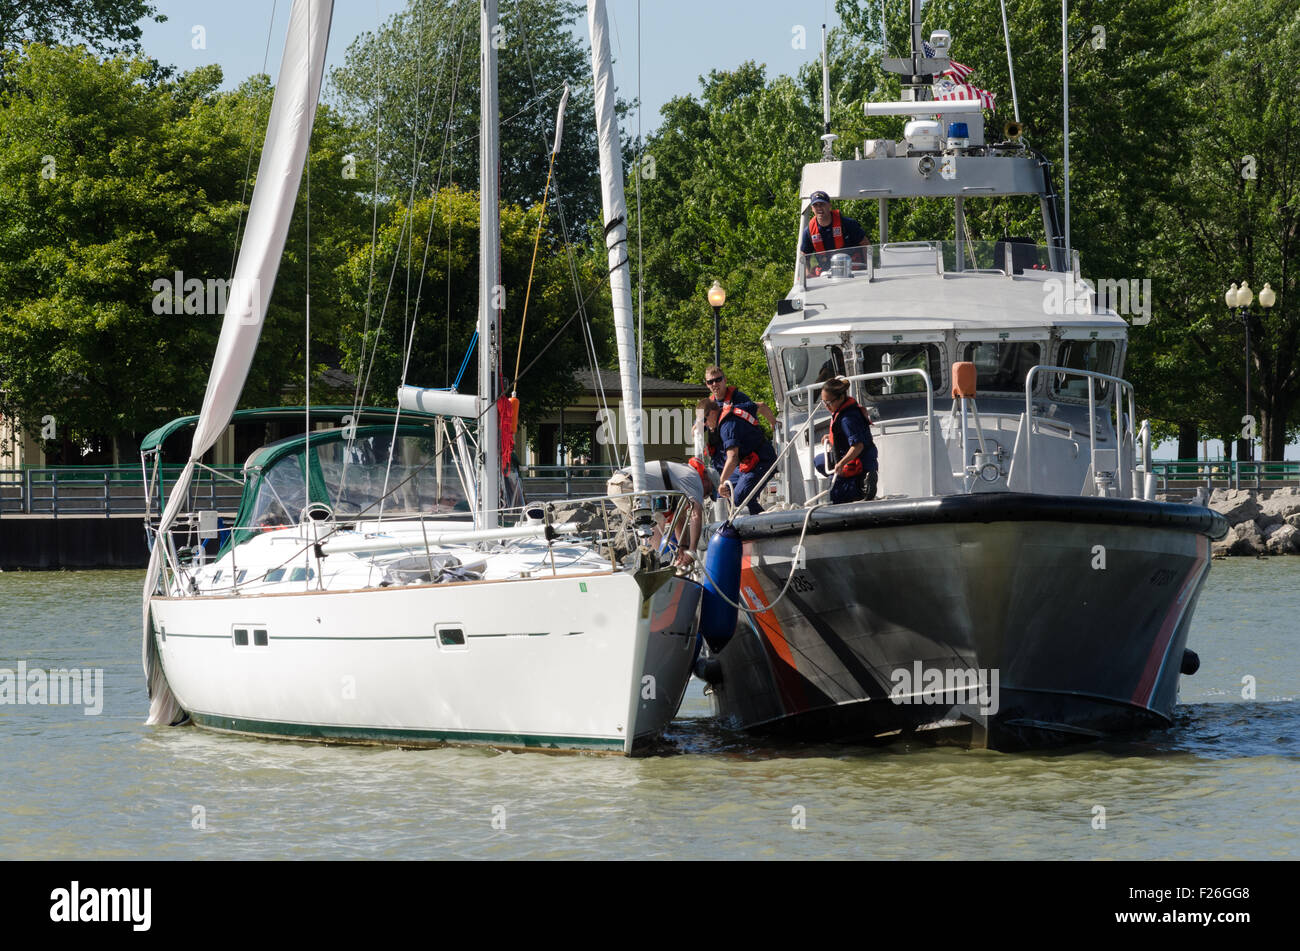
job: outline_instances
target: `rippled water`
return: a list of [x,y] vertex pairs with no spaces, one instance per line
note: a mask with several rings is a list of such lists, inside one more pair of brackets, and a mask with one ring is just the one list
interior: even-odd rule
[[[665,755],[640,759],[456,749],[408,751],[275,742],[207,734],[193,728],[148,728],[139,644],[140,572],[0,573],[0,668],[103,667],[106,701],[100,716],[84,716],[80,708],[0,705],[0,853],[7,858],[511,858],[520,857],[741,858],[768,857],[943,858],[1300,858],[1300,558],[1216,562],[1201,600],[1190,643],[1203,659],[1200,673],[1183,681],[1177,726],[1132,740],[1035,755],[937,749],[806,747],[760,743],[718,729],[698,683],[693,684]],[[1256,678],[1256,700],[1242,699],[1245,676]],[[1093,829],[1096,806],[1104,807],[1106,829]]]

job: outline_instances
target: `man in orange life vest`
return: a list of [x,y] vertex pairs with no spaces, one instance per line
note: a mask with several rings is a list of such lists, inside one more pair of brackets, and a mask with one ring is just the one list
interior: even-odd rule
[[[706,370],[705,381],[715,402],[720,406],[717,428],[725,455],[719,477],[719,494],[729,496],[734,504],[740,504],[758,486],[765,482],[776,459],[775,449],[758,424],[758,414],[763,415],[775,429],[776,417],[765,404],[757,403],[737,388],[727,384],[725,374],[715,365]],[[758,514],[762,509],[756,497],[747,502],[750,514]]]
[[813,192],[810,198],[813,214],[802,237],[801,250],[804,254],[818,254],[818,268],[829,267],[829,256],[822,252],[843,248],[856,248],[866,244],[866,235],[860,224],[854,219],[841,216],[840,212],[831,208],[830,199],[827,193],[819,190]]

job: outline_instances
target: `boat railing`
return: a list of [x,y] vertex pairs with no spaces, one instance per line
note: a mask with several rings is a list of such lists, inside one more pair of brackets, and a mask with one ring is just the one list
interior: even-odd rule
[[[655,490],[638,494],[606,495],[529,503],[524,506],[500,509],[495,513],[504,527],[487,530],[475,528],[472,511],[408,514],[378,513],[335,518],[327,507],[315,502],[299,521],[279,526],[202,523],[195,512],[178,519],[163,539],[175,565],[185,574],[228,554],[230,558],[230,593],[237,593],[241,585],[280,580],[266,577],[277,568],[309,567],[301,579],[308,589],[323,587],[324,577],[319,560],[332,554],[359,554],[430,557],[444,550],[535,539],[552,545],[576,544],[589,547],[609,559],[611,570],[617,570],[625,555],[651,539],[656,525],[681,533],[687,529],[690,502],[681,490]],[[262,536],[284,541],[284,554],[275,558],[276,565],[241,566],[240,544],[228,544],[228,540]],[[174,571],[168,589],[195,593],[186,578],[176,578]],[[151,543],[157,543],[158,532],[150,529]],[[652,516],[648,523],[642,513]]]
[[[1136,457],[1139,438],[1132,427],[1135,417],[1135,396],[1133,386],[1122,378],[1098,372],[1060,366],[1036,365],[1027,371],[1024,387],[1025,404],[1024,491],[1034,492],[1035,473],[1032,463],[1033,446],[1038,427],[1052,421],[1034,415],[1033,390],[1036,376],[1040,373],[1055,373],[1062,376],[1086,377],[1088,388],[1088,432],[1090,473],[1097,495],[1109,495],[1112,489],[1124,490],[1124,476],[1128,476],[1128,492],[1132,498],[1144,498],[1148,493],[1147,487],[1138,483],[1137,472],[1149,473],[1150,428],[1142,429],[1143,462],[1140,466]],[[1110,383],[1102,402],[1111,404],[1106,419],[1114,412],[1114,431],[1117,436],[1115,469],[1102,469],[1098,464],[1097,411],[1096,385],[1098,381]],[[1127,414],[1124,413],[1123,397],[1127,394]]]
[[[888,380],[906,376],[917,376],[923,381],[926,404],[926,416],[917,421],[917,432],[924,431],[927,438],[928,464],[927,493],[932,496],[935,491],[934,469],[935,465],[933,424],[934,420],[933,387],[930,375],[920,367],[861,374],[844,377],[850,384],[876,380]],[[808,412],[812,419],[805,434],[807,466],[806,472],[810,473],[809,482],[813,480],[811,473],[815,472],[815,429],[818,421],[819,403],[814,402],[814,393],[819,392],[826,381],[820,381],[788,390],[784,399],[785,419],[791,419],[797,402],[809,408]],[[785,482],[787,487],[794,484],[793,453],[786,455]],[[815,496],[814,485],[806,485],[806,497]],[[823,410],[820,419],[829,420],[830,414]],[[889,424],[902,424],[905,420],[889,420]]]
[[865,278],[868,283],[893,274],[904,275],[987,274],[1008,277],[1045,277],[1056,272],[1053,265],[1053,249],[1045,244],[999,240],[958,238],[920,241],[890,242],[840,248],[798,255],[796,270],[796,286],[806,291],[809,277],[823,277],[833,282]]

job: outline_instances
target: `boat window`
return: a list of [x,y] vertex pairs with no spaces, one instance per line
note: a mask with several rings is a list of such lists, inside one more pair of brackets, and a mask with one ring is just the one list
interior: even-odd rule
[[254,646],[268,646],[268,632],[263,629],[255,629],[253,632],[253,640]]
[[[1114,374],[1116,345],[1113,341],[1091,340],[1063,340],[1055,364],[1070,368],[1110,374]],[[1052,375],[1053,392],[1055,396],[1088,400],[1088,378],[1056,373]],[[1109,393],[1109,382],[1098,381],[1093,384],[1094,398],[1099,401],[1106,399]]]
[[211,580],[211,584],[215,585],[219,582],[221,578],[223,573],[223,569],[218,569],[213,575]]
[[[859,373],[872,373],[916,369],[924,370],[929,374],[932,387],[938,389],[942,384],[941,353],[939,345],[927,343],[894,343],[881,345],[865,345],[859,348]],[[911,375],[889,379],[864,381],[860,385],[864,396],[883,396],[925,392],[925,383],[919,376]]]
[[[469,511],[469,505],[447,442],[439,459],[434,437],[398,436],[395,443],[390,433],[358,437],[351,442],[340,440],[314,446],[331,505],[337,516],[378,515],[381,497],[388,493],[382,504],[384,517],[393,516]],[[391,468],[389,462],[389,445],[393,447]]]
[[315,574],[314,569],[300,567],[292,569],[289,576],[289,581],[301,581],[315,579]]
[[[781,356],[785,376],[787,391],[827,380],[835,376],[845,374],[845,363],[842,350],[837,344],[807,347],[790,347],[782,349]],[[792,400],[794,406],[802,407],[807,404],[802,394]]]
[[233,629],[234,646],[248,646],[248,630],[243,628]]
[[966,345],[963,352],[963,360],[975,363],[977,374],[977,388],[981,391],[1014,392],[1023,393],[1025,378],[1029,369],[1042,362],[1042,345],[1037,342],[1021,342],[999,341],[995,342],[973,342]]
[[281,568],[278,568],[268,571],[264,580],[267,582],[278,582],[284,577],[285,569]]
[[305,489],[300,455],[295,454],[280,459],[263,474],[258,486],[258,494],[254,505],[252,521],[254,525],[265,528],[295,524],[304,505]]

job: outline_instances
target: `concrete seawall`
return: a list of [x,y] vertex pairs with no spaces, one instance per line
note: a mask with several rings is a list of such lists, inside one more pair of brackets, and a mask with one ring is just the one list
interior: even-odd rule
[[0,570],[32,569],[144,568],[148,561],[143,517],[137,514],[120,516],[41,516],[7,515],[0,517]]

